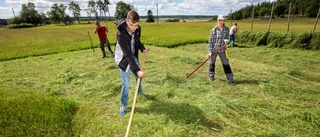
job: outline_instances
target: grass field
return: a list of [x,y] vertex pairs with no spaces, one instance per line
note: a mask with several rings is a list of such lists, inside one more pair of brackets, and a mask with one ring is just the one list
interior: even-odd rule
[[[193,22],[167,23],[161,22],[158,27],[153,24],[142,23],[142,35],[147,47],[152,49],[146,59],[145,66],[148,76],[143,79],[143,87],[145,96],[138,96],[134,117],[129,136],[193,136],[320,136],[320,76],[318,72],[320,63],[319,51],[258,47],[240,44],[236,47],[229,48],[230,63],[235,76],[236,86],[228,86],[219,58],[216,67],[216,80],[212,82],[207,80],[207,65],[203,66],[189,78],[185,78],[186,74],[190,72],[207,57],[207,47],[206,40],[213,22]],[[112,56],[107,52],[107,58],[102,59],[96,36],[92,34],[92,24],[90,25],[56,26],[48,26],[17,30],[1,30],[1,59],[11,59],[0,62],[0,93],[2,97],[0,101],[0,136],[121,136],[125,135],[132,103],[134,87],[133,79],[130,91],[128,113],[122,117],[118,115],[121,81],[118,68],[115,64]],[[87,30],[91,32],[96,52],[92,52]],[[114,37],[115,29],[110,27],[110,41],[114,44]],[[158,47],[166,44],[175,48]],[[249,26],[240,25],[241,31]],[[305,24],[305,29],[313,26]],[[11,43],[10,47],[2,43]],[[184,46],[174,47],[180,44]],[[172,34],[166,32],[177,32]]]
[[[51,25],[25,29],[11,29],[1,30],[0,37],[0,45],[1,49],[0,54],[0,61],[26,57],[44,55],[77,50],[87,49],[91,48],[91,43],[87,31],[89,30],[90,35],[94,45],[94,47],[98,47],[99,44],[97,36],[93,32],[94,24],[80,24],[82,25],[62,26]],[[141,22],[142,30],[142,39],[145,45],[154,45],[164,47],[175,47],[181,45],[207,42],[210,30],[212,28],[216,25],[216,22],[209,22],[204,19],[203,21],[189,22],[170,23],[162,21],[158,23],[149,23]],[[313,30],[315,19],[305,18],[296,18],[294,22],[291,23],[291,28],[290,32],[310,32]],[[285,33],[287,29],[287,19],[283,18],[277,18],[273,20],[270,31],[273,32]],[[265,20],[255,19],[255,23],[253,25],[253,31],[267,31],[269,21]],[[251,19],[247,19],[238,21],[239,32],[247,30],[248,31],[251,27]],[[108,36],[111,44],[115,44],[115,40],[116,28],[112,21],[108,23],[110,32]],[[226,25],[230,26],[231,21],[226,21]],[[318,26],[315,32],[320,32],[320,27]]]

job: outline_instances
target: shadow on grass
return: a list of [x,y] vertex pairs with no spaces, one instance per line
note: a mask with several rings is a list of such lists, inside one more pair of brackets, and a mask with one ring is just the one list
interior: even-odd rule
[[214,121],[207,119],[205,114],[202,110],[195,106],[191,105],[187,103],[179,103],[163,102],[156,99],[156,97],[149,95],[144,95],[147,99],[155,101],[148,108],[144,109],[140,108],[136,108],[135,112],[142,113],[151,114],[149,113],[161,114],[165,114],[168,118],[176,123],[183,124],[201,125],[211,130],[215,131],[219,131],[223,130],[221,125],[218,122],[219,120]]
[[253,48],[255,46],[250,46],[239,44],[241,45],[236,44],[235,45],[231,47],[231,45],[228,45],[227,49],[228,48]]

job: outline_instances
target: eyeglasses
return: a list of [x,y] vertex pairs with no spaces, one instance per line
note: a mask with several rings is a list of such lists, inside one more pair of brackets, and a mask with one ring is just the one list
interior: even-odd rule
[[219,19],[218,21],[225,21],[220,19]]

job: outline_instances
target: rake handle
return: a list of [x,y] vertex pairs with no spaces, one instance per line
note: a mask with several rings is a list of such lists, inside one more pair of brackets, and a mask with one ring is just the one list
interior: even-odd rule
[[92,41],[89,31],[88,29],[87,33],[88,31],[89,38],[91,43],[91,47],[93,51],[94,52],[95,52]]
[[226,42],[224,45],[223,45],[218,49],[211,54],[211,56],[210,56],[206,59],[199,65],[191,72],[190,73],[186,75],[186,78],[190,77],[190,76],[202,66],[203,66],[204,62],[205,63],[216,54],[224,48],[227,44]]
[[[142,78],[139,77],[136,85],[135,91],[134,98],[132,106],[132,108],[129,121],[127,128],[125,137],[128,137],[130,130],[130,129],[132,122],[135,108],[137,97],[140,84]],[[140,70],[143,70],[144,64],[146,57],[146,55],[144,55],[142,61],[141,67]],[[147,50],[149,53],[150,49],[150,48],[148,48]]]

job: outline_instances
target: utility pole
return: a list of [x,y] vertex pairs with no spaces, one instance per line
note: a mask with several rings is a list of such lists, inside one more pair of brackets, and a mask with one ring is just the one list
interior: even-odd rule
[[14,14],[14,19],[17,25],[19,30],[20,30],[19,23],[18,25],[16,21],[17,21],[16,15],[15,17],[15,13],[12,7],[13,16]]
[[233,26],[232,22],[233,16],[232,9],[230,9],[230,14],[231,18],[229,19],[231,19],[230,23],[231,21],[231,26]]
[[157,26],[158,24],[158,3],[156,3],[157,7]]

